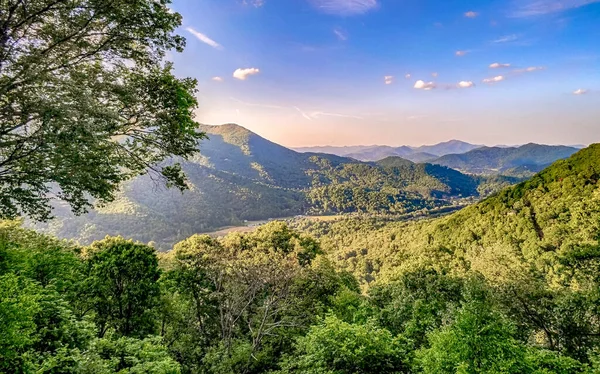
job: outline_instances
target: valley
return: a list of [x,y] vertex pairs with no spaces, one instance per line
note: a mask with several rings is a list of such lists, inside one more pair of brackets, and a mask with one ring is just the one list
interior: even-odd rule
[[[133,238],[165,250],[176,242],[196,233],[211,233],[230,226],[244,232],[245,221],[264,221],[302,215],[360,215],[402,220],[406,217],[435,215],[438,210],[453,210],[455,206],[466,206],[532,175],[525,170],[536,170],[543,164],[567,157],[575,150],[565,147],[529,145],[519,148],[504,148],[499,158],[496,148],[475,148],[465,143],[452,142],[426,148],[430,152],[468,151],[464,154],[441,156],[439,163],[416,163],[397,156],[391,156],[372,162],[359,161],[351,158],[321,153],[299,153],[271,142],[238,125],[229,124],[220,126],[200,126],[210,139],[200,142],[200,152],[188,160],[180,160],[188,179],[186,192],[181,192],[159,186],[148,176],[138,177],[124,185],[114,201],[80,217],[73,215],[67,205],[56,204],[54,208],[55,219],[46,224],[37,224],[36,228],[62,238],[75,239],[83,244],[101,239],[108,234]],[[493,173],[477,173],[501,165],[506,165]],[[457,157],[466,162],[454,162]]]

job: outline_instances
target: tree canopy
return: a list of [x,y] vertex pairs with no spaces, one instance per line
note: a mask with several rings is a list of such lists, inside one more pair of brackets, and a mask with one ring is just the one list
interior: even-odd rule
[[121,182],[134,176],[148,172],[172,186],[185,188],[185,177],[176,161],[163,162],[171,156],[187,157],[196,152],[198,140],[204,137],[192,115],[197,105],[195,79],[174,77],[171,64],[163,62],[168,50],[182,51],[186,41],[172,32],[181,24],[181,16],[168,8],[170,0],[34,0],[28,1],[8,0],[3,2],[0,14],[0,217],[11,218],[24,214],[41,221],[51,216],[50,200],[56,198],[67,202],[76,213],[81,213],[91,206],[93,198],[100,203],[111,201]]

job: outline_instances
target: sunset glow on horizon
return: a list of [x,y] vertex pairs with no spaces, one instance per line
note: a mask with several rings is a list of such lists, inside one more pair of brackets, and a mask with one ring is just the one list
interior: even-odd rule
[[206,0],[195,2],[175,0],[172,8],[183,15],[183,26],[178,32],[188,40],[185,53],[170,55],[178,75],[195,77],[199,83],[197,121],[208,124],[237,123],[272,141],[291,147],[323,145],[422,145],[457,139],[479,144],[522,144],[530,142],[553,144],[588,144],[600,141],[600,0],[488,0],[484,1],[392,0]]

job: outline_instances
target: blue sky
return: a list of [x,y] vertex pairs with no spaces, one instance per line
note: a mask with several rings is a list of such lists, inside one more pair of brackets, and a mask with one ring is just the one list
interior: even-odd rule
[[268,0],[173,0],[172,8],[183,15],[183,26],[177,31],[188,39],[185,53],[170,55],[178,75],[195,77],[199,83],[198,121],[211,124],[238,123],[271,140],[287,146],[376,144],[401,145],[429,144],[454,139],[487,144],[518,144],[530,142],[553,144],[587,144],[600,141],[600,0]]

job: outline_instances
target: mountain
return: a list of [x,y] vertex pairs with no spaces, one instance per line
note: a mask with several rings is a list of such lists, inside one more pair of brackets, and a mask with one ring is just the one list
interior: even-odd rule
[[[36,227],[64,238],[75,238],[84,243],[103,238],[107,234],[129,237],[145,242],[154,241],[161,249],[189,235],[232,225],[241,225],[246,221],[254,221],[293,216],[300,214],[364,213],[385,214],[407,213],[452,205],[456,198],[479,196],[479,186],[485,186],[481,191],[493,191],[489,181],[466,175],[446,167],[428,164],[415,164],[406,160],[383,161],[379,163],[367,163],[334,155],[296,152],[269,141],[238,125],[229,124],[220,126],[202,126],[201,130],[207,133],[210,139],[200,142],[200,153],[191,159],[180,162],[188,178],[188,190],[184,192],[162,188],[149,176],[141,176],[127,183],[113,203],[99,207],[83,217],[73,217],[67,206],[59,204],[55,207],[56,220]],[[507,181],[492,181],[495,187]]]
[[430,162],[436,164],[446,166],[463,172],[475,174],[501,174],[517,176],[530,176],[540,171],[555,161],[569,157],[579,150],[573,147],[541,145],[531,143],[518,147],[500,148],[502,147],[485,147],[473,150],[463,154],[452,154],[443,156]]
[[382,224],[367,220],[350,219],[329,223],[302,222],[303,229],[320,239],[323,247],[337,266],[352,272],[364,283],[397,279],[404,269],[427,267],[434,263],[437,269],[463,274],[467,271],[479,272],[493,282],[522,279],[526,281],[535,274],[542,274],[542,281],[553,287],[564,281],[558,268],[561,264],[560,259],[581,248],[597,246],[600,237],[600,143],[575,153],[568,159],[557,161],[529,180],[508,188],[480,202],[446,217],[416,222],[395,222]]
[[482,147],[481,145],[476,145],[456,140],[441,143],[434,145],[429,145],[417,147],[402,146],[398,147],[374,145],[376,146],[361,146],[335,147],[329,146],[296,148],[295,150],[299,152],[318,153],[324,153],[353,158],[357,160],[369,162],[370,161],[377,161],[387,157],[393,157],[395,156],[409,159],[415,162],[427,162],[444,155],[449,154],[458,154]]
[[387,157],[401,157],[405,158],[410,155],[414,153],[410,147],[404,146],[400,147],[380,146],[374,146],[362,150],[358,152],[351,153],[346,155],[346,157],[354,158],[354,159],[362,161],[377,161]]
[[438,158],[438,156],[430,153],[422,152],[416,152],[418,153],[413,153],[409,155],[404,156],[404,159],[405,158],[416,163],[423,163],[430,162]]
[[483,147],[482,145],[476,145],[461,141],[457,140],[449,140],[451,141],[440,143],[435,145],[425,146],[414,148],[414,152],[418,152],[432,154],[439,157],[449,154],[459,154],[466,153],[475,149]]
[[307,147],[303,147],[291,148],[295,151],[301,153],[320,153],[331,154],[341,156],[346,156],[350,154],[357,153],[361,152],[367,149],[378,147],[380,147],[376,145],[366,146],[360,145],[358,146],[321,146]]

